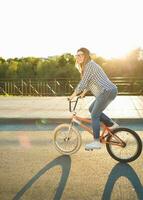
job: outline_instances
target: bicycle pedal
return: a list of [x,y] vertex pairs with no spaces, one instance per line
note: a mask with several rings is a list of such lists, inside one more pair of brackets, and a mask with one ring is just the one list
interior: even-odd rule
[[90,151],[90,150],[85,148],[85,151]]
[[85,148],[86,151],[93,151],[93,149],[87,149]]

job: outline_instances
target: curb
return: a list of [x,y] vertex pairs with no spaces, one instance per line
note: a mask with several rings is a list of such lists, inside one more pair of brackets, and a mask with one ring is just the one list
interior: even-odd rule
[[[71,119],[72,118],[0,118],[0,124],[18,124],[16,123],[21,124],[32,124],[39,121],[44,124],[54,124],[65,123],[69,123]],[[135,123],[133,124],[138,123],[142,123],[143,125],[143,118],[112,118],[112,120],[116,121],[118,123],[128,123],[130,124]]]

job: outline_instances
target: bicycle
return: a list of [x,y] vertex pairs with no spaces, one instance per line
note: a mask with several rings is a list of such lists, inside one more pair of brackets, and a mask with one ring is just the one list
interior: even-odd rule
[[[140,138],[136,132],[128,128],[120,127],[111,131],[110,128],[103,124],[102,127],[102,131],[100,135],[100,142],[107,145],[106,146],[107,151],[111,157],[117,161],[125,163],[133,161],[137,159],[140,155],[142,151],[142,142]],[[89,119],[80,117],[76,115],[76,111],[75,111],[78,101],[80,97],[76,97],[78,98],[74,101],[70,101],[69,99],[69,111],[72,112],[72,116],[70,124],[61,124],[56,127],[54,131],[54,144],[56,148],[60,153],[69,155],[75,153],[80,149],[82,141],[81,135],[79,131],[75,126],[75,124],[79,125],[82,128],[87,131],[87,132],[92,134],[92,129],[88,127],[85,123],[90,124],[91,124],[91,120]],[[74,103],[73,109],[72,107],[73,103]]]

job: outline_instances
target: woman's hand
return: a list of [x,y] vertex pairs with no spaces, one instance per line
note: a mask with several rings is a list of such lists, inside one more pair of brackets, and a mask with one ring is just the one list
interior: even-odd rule
[[70,102],[75,96],[76,98],[76,92],[75,92],[70,96],[69,95],[68,99]]
[[72,96],[72,95],[68,97],[67,100],[70,101],[73,99]]
[[80,94],[80,98],[84,98],[85,97],[85,93],[81,93],[83,94]]
[[84,98],[86,93],[87,93],[87,92],[86,88],[80,95],[81,98]]

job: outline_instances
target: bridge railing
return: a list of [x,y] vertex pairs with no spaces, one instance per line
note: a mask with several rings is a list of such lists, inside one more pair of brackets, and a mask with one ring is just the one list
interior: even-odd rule
[[[73,79],[45,79],[19,79],[21,80],[15,79],[10,79],[6,80],[0,80],[0,95],[10,95],[31,96],[61,96],[70,95],[73,91],[77,84],[78,84],[79,80]],[[119,95],[143,95],[143,78],[127,77],[112,77],[111,79],[113,83],[117,85],[119,93]]]

